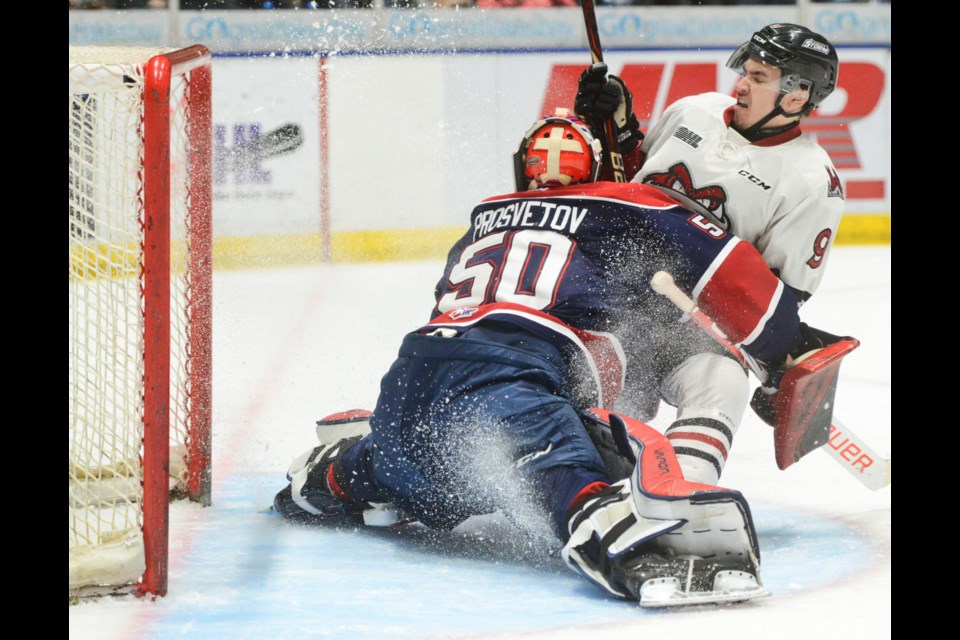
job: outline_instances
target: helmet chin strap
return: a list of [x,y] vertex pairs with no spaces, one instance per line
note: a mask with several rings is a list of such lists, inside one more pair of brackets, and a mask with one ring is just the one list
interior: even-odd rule
[[799,112],[792,114],[787,114],[783,109],[781,105],[781,101],[786,94],[780,94],[773,110],[754,124],[744,130],[734,127],[735,130],[748,140],[753,141],[778,133],[785,131],[799,124],[799,120],[791,122],[786,125],[765,130],[762,130],[763,126],[777,116],[782,115],[789,117],[800,116],[805,115],[808,111],[803,109]]

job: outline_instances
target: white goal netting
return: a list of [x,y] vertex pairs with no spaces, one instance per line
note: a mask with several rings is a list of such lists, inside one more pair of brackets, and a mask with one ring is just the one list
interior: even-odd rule
[[[69,162],[69,501],[70,589],[93,585],[121,585],[137,581],[145,570],[143,459],[157,453],[144,450],[146,359],[145,298],[151,287],[168,286],[146,280],[144,266],[145,226],[154,222],[145,214],[159,187],[145,165],[144,72],[147,61],[164,49],[70,47]],[[169,367],[170,489],[182,489],[187,479],[186,462],[191,396],[191,365],[192,280],[189,268],[191,211],[190,205],[188,75],[170,78],[169,191],[170,233],[169,310]]]

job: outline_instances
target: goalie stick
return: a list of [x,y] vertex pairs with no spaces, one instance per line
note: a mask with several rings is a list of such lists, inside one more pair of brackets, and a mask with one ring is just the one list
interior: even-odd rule
[[[595,11],[594,0],[582,0],[582,8],[587,36],[593,64],[603,62],[603,55],[599,35],[599,31]],[[604,136],[612,169],[614,181],[622,183],[626,181],[623,160],[621,155],[612,117],[604,121]]]
[[[880,456],[858,436],[836,418],[832,416],[827,443],[818,443],[817,448],[825,451],[865,486],[873,491],[891,484],[891,459]],[[669,273],[660,270],[651,278],[651,286],[658,293],[666,297],[757,376],[762,383],[766,380],[766,373],[751,357],[729,341],[711,319],[677,286]],[[778,450],[778,465],[782,469],[789,465],[790,460],[783,460]],[[857,345],[853,345],[839,354],[833,366],[838,367],[840,358]]]

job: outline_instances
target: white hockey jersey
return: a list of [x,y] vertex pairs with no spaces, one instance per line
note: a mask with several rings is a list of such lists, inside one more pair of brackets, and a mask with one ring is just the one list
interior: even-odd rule
[[729,126],[735,98],[719,93],[706,93],[680,99],[669,107],[646,135],[640,149],[647,157],[632,181],[652,184],[679,193],[681,202],[699,211],[702,206],[723,227],[755,246],[768,264],[786,284],[797,290],[799,299],[805,301],[819,286],[844,207],[844,194],[840,180],[828,154],[798,127],[752,143]]

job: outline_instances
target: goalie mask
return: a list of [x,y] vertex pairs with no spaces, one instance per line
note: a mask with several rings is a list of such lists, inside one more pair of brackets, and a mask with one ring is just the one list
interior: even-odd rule
[[514,156],[515,183],[517,191],[522,191],[592,182],[596,180],[600,171],[602,145],[585,123],[578,119],[566,109],[557,109],[554,113],[539,120],[525,133]]

